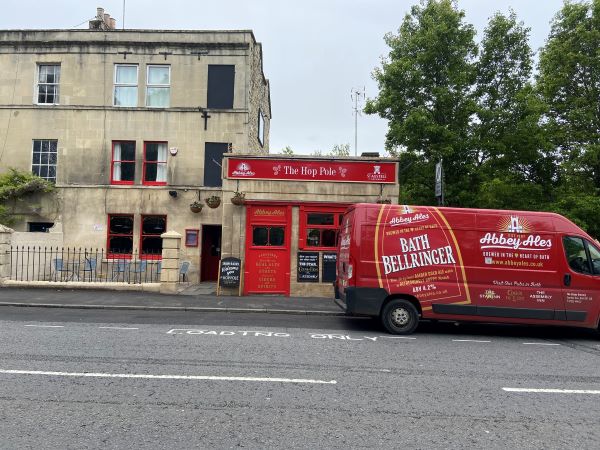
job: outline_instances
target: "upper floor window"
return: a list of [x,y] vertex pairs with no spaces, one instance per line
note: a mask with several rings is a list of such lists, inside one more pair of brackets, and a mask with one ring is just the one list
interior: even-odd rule
[[144,142],[144,148],[143,184],[158,185],[165,185],[167,180],[166,174],[167,164],[167,143],[163,142]]
[[207,108],[224,109],[233,109],[234,99],[235,65],[208,65],[208,81],[207,104]]
[[259,108],[258,117],[258,140],[260,144],[263,148],[265,143],[264,138],[264,129],[265,123],[263,114],[261,110]]
[[204,186],[217,187],[222,186],[222,167],[223,155],[229,151],[230,144],[226,143],[221,143],[205,142],[204,163]]
[[113,102],[114,106],[135,107],[137,104],[138,66],[136,65],[117,64],[115,67],[114,90],[114,98]]
[[52,182],[56,181],[57,149],[57,140],[33,140],[32,169],[33,174]]
[[39,64],[38,67],[37,92],[37,104],[59,104],[59,98],[60,68],[58,64]]
[[170,66],[166,65],[148,65],[147,70],[146,106],[153,107],[169,107],[170,101]]
[[115,141],[113,144],[113,149],[111,177],[111,184],[133,184],[135,175],[135,142],[131,141]]

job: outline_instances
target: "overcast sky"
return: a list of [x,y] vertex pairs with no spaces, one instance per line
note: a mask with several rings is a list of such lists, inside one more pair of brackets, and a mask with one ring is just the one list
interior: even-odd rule
[[[377,96],[377,86],[370,75],[388,50],[383,41],[384,33],[397,31],[405,15],[416,1],[398,0],[219,0],[215,1],[197,0],[125,0],[125,27],[149,29],[252,29],[257,40],[263,44],[264,72],[270,81],[273,118],[271,122],[270,151],[275,154],[288,145],[297,153],[307,154],[319,149],[325,154],[336,144],[350,144],[354,154],[354,119],[351,89],[365,89],[366,97]],[[30,0],[6,1],[0,19],[0,29],[31,28],[87,28],[87,21],[95,15],[96,7],[102,7],[116,19],[118,28],[122,28],[123,0],[54,0],[50,3]],[[466,20],[476,26],[479,40],[488,19],[496,11],[506,12],[512,7],[518,16],[531,30],[531,47],[536,50],[543,45],[550,28],[549,22],[562,5],[562,0],[459,0],[457,5],[466,12]],[[358,116],[358,152],[377,151],[383,154],[387,122],[374,116]]]

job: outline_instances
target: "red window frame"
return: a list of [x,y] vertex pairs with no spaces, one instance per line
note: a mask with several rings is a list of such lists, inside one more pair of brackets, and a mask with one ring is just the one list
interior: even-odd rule
[[167,229],[167,215],[155,214],[146,214],[141,216],[140,227],[139,250],[140,260],[162,260],[162,254],[145,254],[143,248],[143,241],[144,237],[153,236],[160,236],[160,234],[144,234],[143,229],[144,222],[144,218],[149,217],[160,217],[164,218],[165,222],[165,233]]
[[[161,164],[167,165],[168,155],[168,142],[164,141],[144,141],[143,165],[142,182],[143,185],[147,185],[162,186],[167,184],[166,180],[164,181],[147,181],[146,179],[147,165],[152,164],[158,165]],[[165,144],[167,147],[167,151],[165,157],[166,158],[164,162],[153,161],[149,161],[146,159],[147,149],[147,144]]]
[[[111,184],[116,185],[133,185],[135,180],[135,168],[134,171],[134,180],[128,181],[130,180],[114,180],[113,176],[114,172],[114,163],[119,162],[134,163],[135,166],[135,150],[136,142],[128,140],[114,140],[112,142],[111,165],[110,170]],[[115,160],[114,157],[115,144],[118,143],[134,143],[134,160]]]
[[[346,210],[347,206],[300,206],[299,240],[298,244],[299,250],[330,251],[335,250],[337,238],[334,241],[334,246],[325,246],[321,245],[317,246],[311,246],[307,244],[306,235],[308,229],[330,230],[334,230],[337,236],[341,225],[340,218]],[[308,224],[308,214],[312,213],[325,214],[333,214],[334,221],[332,225],[316,225]]]
[[[282,249],[287,247],[287,240],[288,226],[284,223],[258,223],[253,223],[250,228],[251,233],[252,233],[250,242],[251,248],[266,249]],[[284,236],[283,239],[283,243],[280,245],[271,245],[267,243],[267,245],[262,245],[254,244],[253,236],[255,228],[267,228],[267,242],[271,241],[270,240],[271,228],[279,228],[283,229]]]
[[[131,259],[133,254],[133,250],[134,222],[134,215],[125,213],[121,214],[119,212],[114,214],[108,214],[107,221],[107,243],[106,247],[107,253],[107,258]],[[114,253],[110,252],[110,238],[116,236],[120,236],[127,237],[131,236],[132,248],[131,253]],[[131,234],[127,234],[113,233],[110,232],[110,223],[112,217],[130,217],[132,221],[132,225]]]

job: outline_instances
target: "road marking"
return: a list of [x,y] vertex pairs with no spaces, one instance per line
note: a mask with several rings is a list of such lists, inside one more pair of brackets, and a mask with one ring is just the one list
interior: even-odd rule
[[569,389],[547,389],[525,388],[511,388],[503,387],[502,389],[507,392],[535,393],[547,393],[570,394],[589,394],[596,395],[600,394],[600,390],[591,390]]
[[64,328],[64,326],[52,325],[25,325],[25,327],[31,327],[48,328]]
[[398,336],[379,336],[380,338],[393,339],[403,339],[414,340],[418,338],[414,337]]
[[71,377],[111,378],[148,379],[183,380],[229,381],[244,381],[267,382],[292,383],[313,384],[337,384],[337,380],[296,379],[290,378],[262,377],[246,377],[224,376],[207,376],[185,375],[167,375],[135,374],[103,373],[81,372],[61,372],[0,369],[0,374],[37,375]]
[[562,344],[554,343],[547,343],[529,342],[524,342],[523,345],[534,345],[551,346],[559,346]]
[[467,342],[484,343],[489,343],[492,341],[488,340],[479,340],[461,339],[454,339],[451,341],[456,342]]
[[101,329],[106,329],[125,330],[139,330],[139,328],[131,327],[119,327],[103,326],[98,327]]

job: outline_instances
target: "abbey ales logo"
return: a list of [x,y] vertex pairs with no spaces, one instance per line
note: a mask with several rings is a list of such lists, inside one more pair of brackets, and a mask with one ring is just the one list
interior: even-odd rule
[[480,245],[481,249],[498,249],[521,250],[543,251],[551,248],[552,244],[551,240],[542,238],[541,236],[533,233],[533,228],[527,220],[527,219],[514,215],[501,218],[498,225],[498,232],[487,232],[480,240]]
[[392,227],[414,224],[428,221],[430,217],[428,213],[417,212],[416,213],[414,209],[407,205],[401,205],[401,214],[397,216],[392,217],[389,221],[389,226]]
[[255,172],[251,170],[251,167],[249,163],[245,162],[240,162],[242,163],[239,163],[234,171],[232,171],[232,175],[234,176],[243,177],[251,177],[255,175]]

